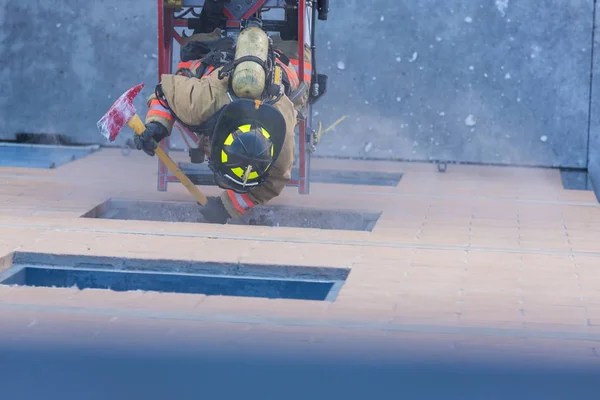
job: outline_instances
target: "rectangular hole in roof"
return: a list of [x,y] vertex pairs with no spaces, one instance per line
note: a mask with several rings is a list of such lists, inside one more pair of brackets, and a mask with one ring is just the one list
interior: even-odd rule
[[0,273],[0,285],[15,285],[19,286],[57,288],[100,289],[116,291],[142,291],[246,297],[324,301],[334,301],[349,272],[348,268],[321,268],[287,265],[271,265],[211,263],[173,260],[151,260],[69,255],[58,255],[31,253],[15,253],[11,267]]
[[[380,217],[380,212],[343,211],[277,206],[257,206],[249,211],[242,217],[235,220],[229,220],[231,224],[304,228],[362,231],[371,231]],[[205,222],[200,212],[201,206],[195,203],[187,202],[165,202],[122,200],[112,199],[96,207],[81,217],[89,218],[177,222],[192,222],[201,223]]]

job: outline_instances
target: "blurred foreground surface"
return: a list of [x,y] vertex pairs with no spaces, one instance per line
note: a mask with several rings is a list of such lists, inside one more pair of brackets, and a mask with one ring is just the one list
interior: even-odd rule
[[[381,344],[368,335],[348,339],[343,330],[336,330],[338,345],[331,339],[311,344],[309,335],[304,343],[292,329],[284,332],[275,327],[259,326],[243,329],[234,324],[222,327],[196,325],[196,338],[192,339],[192,330],[176,322],[171,325],[146,321],[133,322],[124,329],[117,324],[108,336],[94,331],[98,324],[91,324],[88,329],[73,322],[60,326],[52,322],[40,322],[40,326],[23,326],[21,332],[22,338],[3,335],[0,350],[0,385],[3,398],[28,400],[38,398],[61,399],[192,399],[203,398],[234,399],[240,398],[261,399],[367,399],[400,398],[423,399],[508,399],[539,400],[596,398],[600,363],[586,364],[558,359],[532,361],[514,350],[478,356],[464,350],[460,356],[449,356],[430,347],[431,334],[423,334],[424,341],[416,340],[412,349],[400,351],[388,341]],[[443,335],[438,335],[438,342],[451,345]],[[271,343],[257,338],[263,332]],[[319,328],[311,333],[319,334]]]

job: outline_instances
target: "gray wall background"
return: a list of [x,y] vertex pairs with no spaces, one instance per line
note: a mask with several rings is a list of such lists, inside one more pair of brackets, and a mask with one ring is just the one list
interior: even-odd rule
[[2,92],[0,96],[0,137],[9,139],[17,132],[34,133],[65,134],[85,143],[105,142],[94,125],[122,93],[136,84],[145,83],[144,91],[136,99],[137,110],[144,110],[145,100],[153,89],[157,78],[157,31],[156,2],[136,0],[120,1],[116,0],[94,1],[68,0],[27,0],[16,2],[0,0],[0,43]]
[[[579,168],[587,168],[589,150],[590,168],[600,174],[600,119],[597,106],[600,89],[592,74],[598,67],[598,56],[593,54],[594,0],[517,1],[513,0],[372,0],[332,0],[329,21],[318,21],[317,63],[320,70],[330,76],[328,93],[315,108],[315,118],[326,126],[345,114],[348,118],[324,137],[317,154],[325,156],[500,163]],[[144,101],[157,82],[156,41],[157,29],[155,1],[133,1],[28,0],[17,2],[0,0],[0,73],[4,89],[0,97],[0,138],[9,139],[17,132],[67,134],[82,142],[103,142],[94,125],[120,94],[140,81],[147,85],[137,102],[138,110],[145,112]]]

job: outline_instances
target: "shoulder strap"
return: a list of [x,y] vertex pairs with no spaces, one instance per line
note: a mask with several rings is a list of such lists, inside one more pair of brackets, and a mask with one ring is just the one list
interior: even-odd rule
[[256,63],[260,65],[265,71],[268,76],[268,72],[269,74],[268,68],[265,62],[260,58],[252,55],[248,55],[239,58],[228,63],[224,65],[224,66],[219,73],[219,79],[222,79],[229,75],[235,68],[235,67],[241,63],[251,61]]
[[290,59],[279,49],[275,49],[274,51],[276,55],[277,58],[286,65],[289,65],[290,61]]

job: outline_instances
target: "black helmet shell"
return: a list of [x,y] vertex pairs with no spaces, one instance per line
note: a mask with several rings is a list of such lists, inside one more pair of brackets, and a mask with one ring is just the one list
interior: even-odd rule
[[267,179],[270,167],[277,159],[285,141],[286,125],[285,120],[279,111],[270,105],[247,99],[238,99],[224,107],[215,126],[212,142],[209,166],[214,173],[216,182],[220,187],[233,190],[240,193],[245,193],[254,187],[259,186]]

